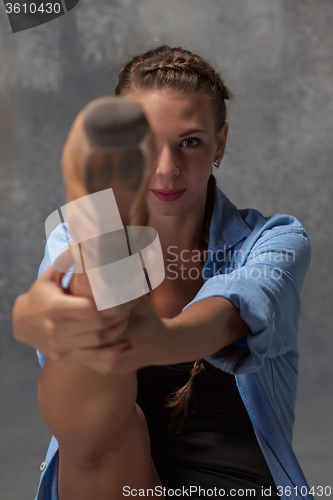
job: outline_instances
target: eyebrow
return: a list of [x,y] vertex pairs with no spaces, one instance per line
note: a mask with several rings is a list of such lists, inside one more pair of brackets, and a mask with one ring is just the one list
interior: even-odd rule
[[179,137],[182,138],[186,136],[191,135],[195,133],[208,133],[205,130],[197,128],[193,128],[188,130],[183,133],[179,134]]

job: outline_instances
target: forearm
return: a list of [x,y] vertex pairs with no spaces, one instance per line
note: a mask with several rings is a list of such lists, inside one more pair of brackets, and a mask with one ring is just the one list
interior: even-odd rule
[[38,399],[41,413],[46,424],[58,440],[64,451],[75,461],[92,463],[106,452],[119,433],[133,415],[137,389],[136,372],[121,374],[115,373],[101,374],[78,363],[68,363],[53,361],[47,359],[40,378]]
[[175,318],[163,320],[168,328],[168,349],[165,349],[165,356],[159,364],[172,364],[192,361],[206,357],[216,352],[227,345],[246,335],[250,331],[248,325],[240,318],[239,311],[231,302],[222,297],[212,297],[198,302],[186,309]]

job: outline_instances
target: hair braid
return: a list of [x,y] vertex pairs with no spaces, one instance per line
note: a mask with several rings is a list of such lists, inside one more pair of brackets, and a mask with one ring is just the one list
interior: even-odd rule
[[199,244],[199,249],[201,253],[201,263],[203,267],[207,259],[206,258],[208,247],[209,241],[210,229],[211,221],[214,209],[215,200],[216,182],[216,178],[212,173],[208,181],[206,202],[204,222],[201,240]]
[[146,68],[141,69],[145,76],[150,73],[158,72],[158,71],[166,73],[171,72],[184,72],[188,74],[196,75],[200,78],[205,79],[211,84],[212,88],[221,93],[223,99],[229,100],[230,96],[230,93],[227,89],[223,81],[215,71],[208,64],[206,67],[202,67],[197,61],[193,59],[185,60],[179,60],[179,58],[175,58],[174,60],[167,64],[162,64],[160,63],[154,67],[145,69]]
[[[177,433],[181,431],[190,413],[190,405],[193,389],[193,378],[204,370],[204,359],[195,361],[188,382],[181,388],[171,395],[167,403],[167,407],[172,410],[171,423],[172,426]],[[214,208],[215,201],[216,179],[212,173],[208,182],[204,222],[201,240],[199,244],[199,249],[201,253],[201,264],[203,268],[206,259],[209,241],[209,236],[210,226]]]
[[188,382],[169,397],[166,407],[172,410],[170,425],[175,432],[178,433],[181,431],[187,420],[189,415],[193,389],[193,380],[196,375],[204,371],[204,365],[203,360],[199,360],[194,362],[193,368],[192,368]]
[[174,48],[164,45],[138,56],[133,57],[120,71],[118,75],[118,83],[115,89],[115,95],[124,95],[132,91],[159,90],[169,88],[186,95],[201,95],[207,97],[212,103],[216,118],[216,130],[220,130],[225,122],[227,115],[225,101],[233,97],[220,74],[206,61],[198,55],[178,47]]

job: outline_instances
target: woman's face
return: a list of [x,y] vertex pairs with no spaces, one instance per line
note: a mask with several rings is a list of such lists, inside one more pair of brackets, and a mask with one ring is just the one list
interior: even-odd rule
[[168,90],[129,93],[125,96],[140,103],[145,112],[157,146],[157,157],[150,180],[147,202],[149,211],[157,214],[170,216],[204,208],[205,204],[207,183],[211,173],[213,162],[223,157],[228,130],[227,124],[217,133],[214,113],[210,101],[204,97],[190,97]]

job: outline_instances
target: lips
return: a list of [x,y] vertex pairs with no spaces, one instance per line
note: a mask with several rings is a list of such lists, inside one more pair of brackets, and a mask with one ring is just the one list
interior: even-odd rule
[[156,189],[151,189],[152,192],[159,200],[167,202],[175,201],[177,200],[185,193],[186,189],[174,189],[170,190]]

